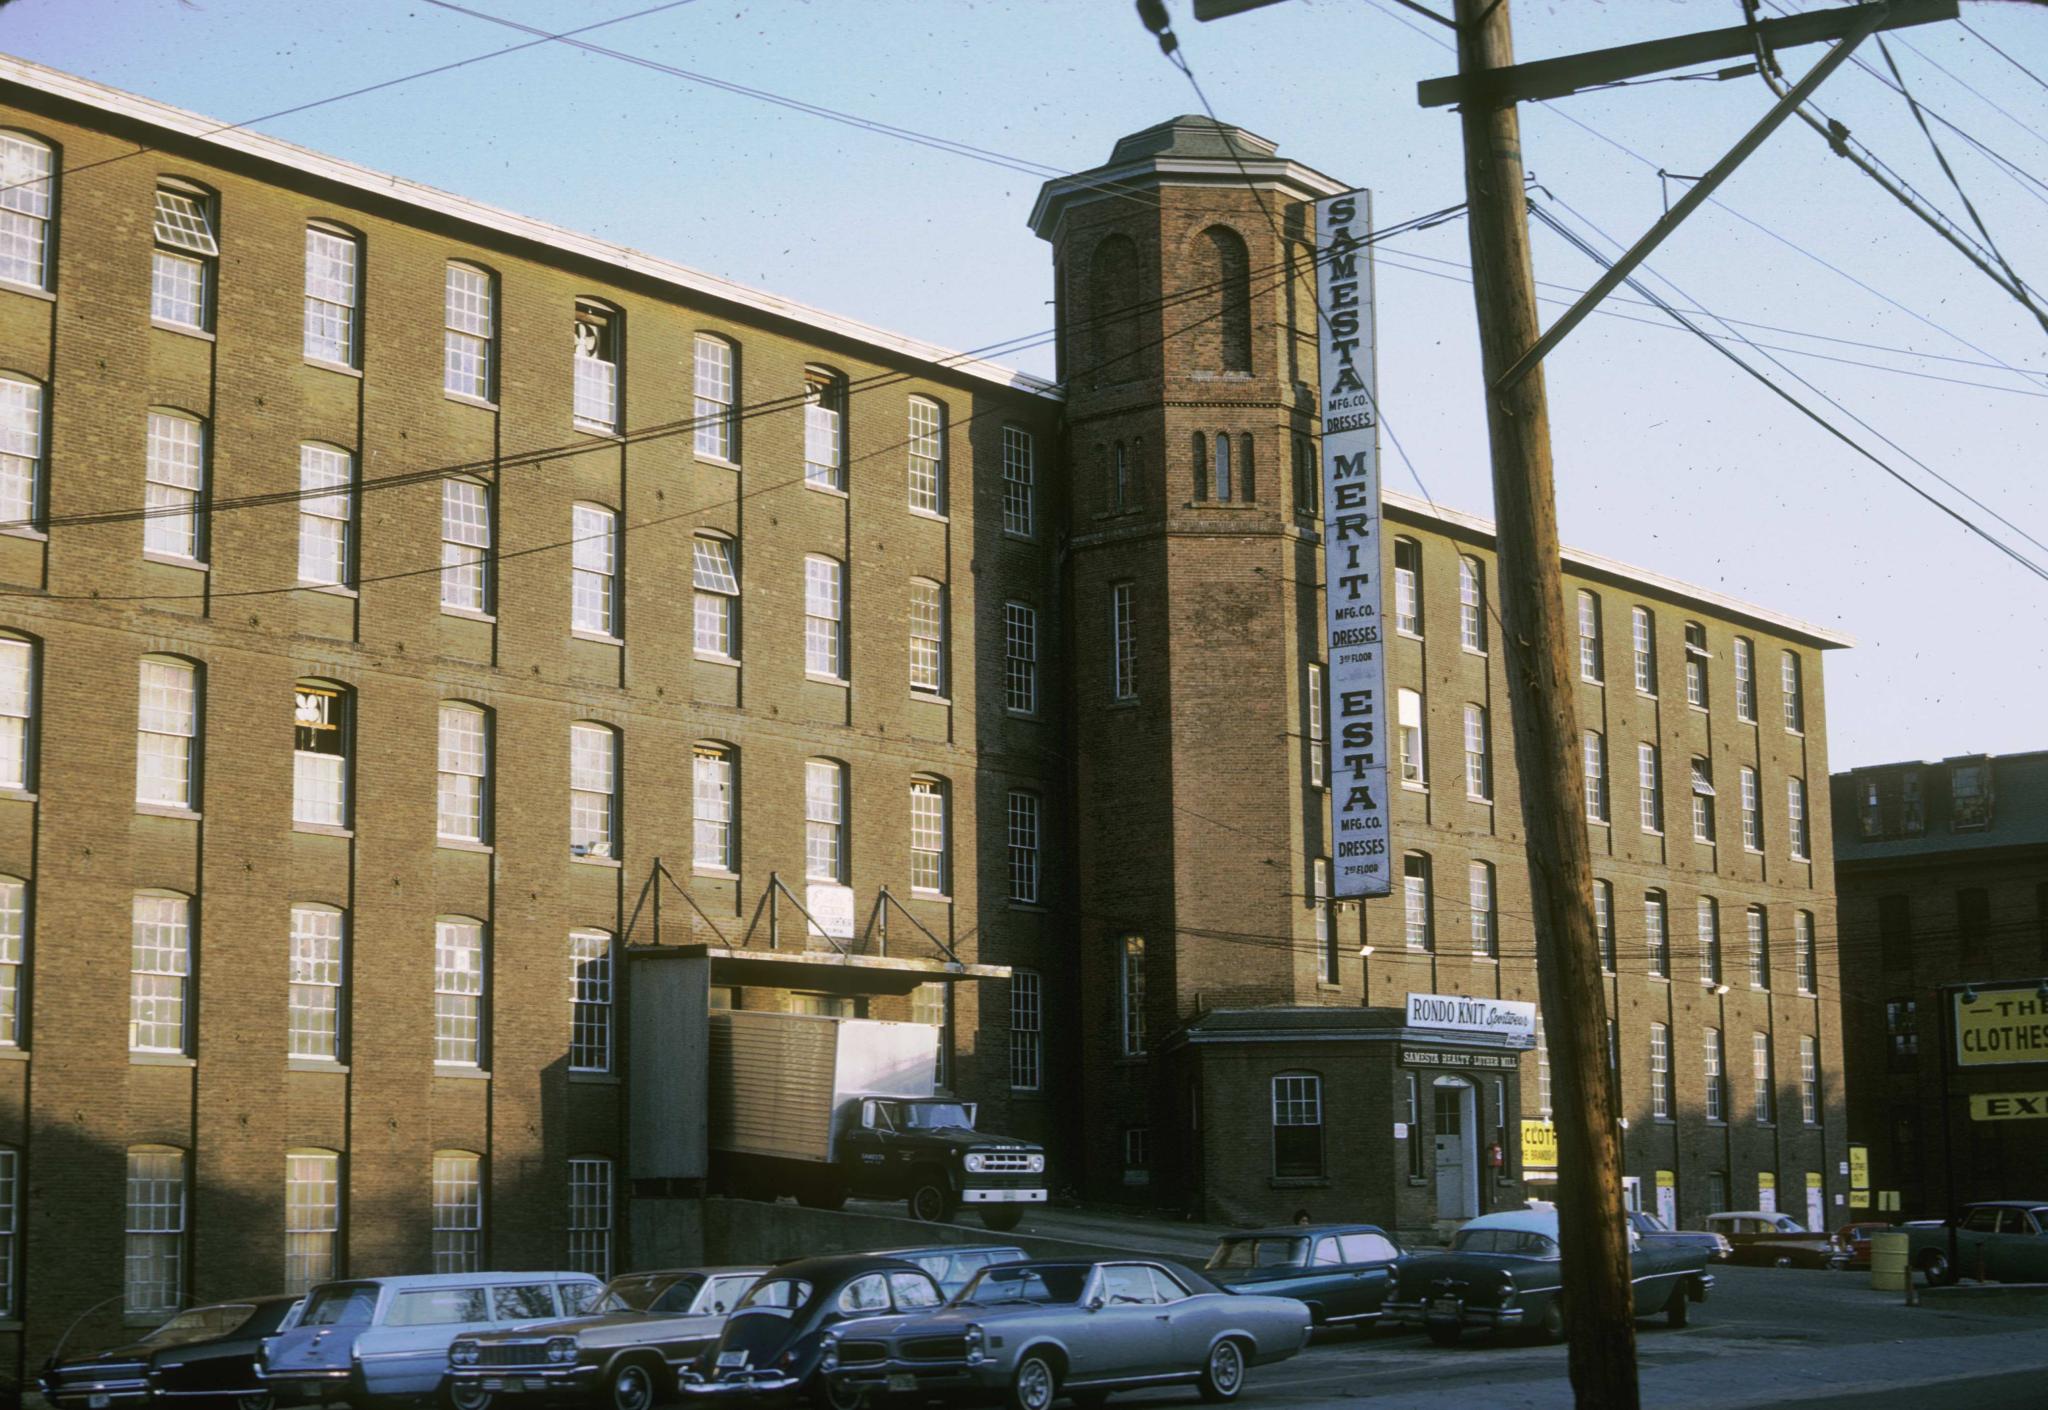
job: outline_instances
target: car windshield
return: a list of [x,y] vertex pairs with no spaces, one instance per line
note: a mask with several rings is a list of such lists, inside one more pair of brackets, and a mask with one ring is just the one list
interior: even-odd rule
[[1666,1233],[1674,1231],[1659,1216],[1640,1211],[1634,1215],[1638,1229],[1642,1232]]
[[903,1105],[899,1110],[903,1128],[911,1130],[934,1130],[951,1128],[969,1130],[973,1129],[973,1122],[965,1105],[951,1102],[921,1102]]
[[763,1309],[786,1311],[803,1306],[811,1297],[812,1285],[804,1280],[785,1278],[766,1278],[754,1286],[740,1301],[738,1310]]
[[377,1287],[369,1284],[342,1284],[323,1287],[315,1292],[301,1321],[300,1326],[368,1326],[373,1320],[378,1294]]
[[174,1346],[223,1336],[240,1327],[248,1318],[253,1309],[249,1304],[226,1304],[192,1309],[181,1313],[142,1339],[142,1344],[157,1347]]
[[1205,1266],[1210,1270],[1230,1271],[1299,1266],[1303,1263],[1308,1245],[1307,1238],[1296,1236],[1274,1236],[1231,1239],[1222,1241]]
[[596,1310],[605,1313],[634,1312],[677,1312],[687,1310],[701,1279],[669,1275],[640,1275],[615,1279],[607,1287],[603,1298]]
[[1066,1305],[1078,1303],[1088,1280],[1089,1270],[1086,1266],[1001,1265],[986,1269],[960,1293],[959,1302],[986,1306],[1004,1303],[1023,1303],[1045,1305]]
[[1454,1249],[1461,1252],[1491,1253],[1540,1258],[1555,1258],[1559,1256],[1558,1245],[1547,1236],[1532,1231],[1509,1228],[1466,1228],[1455,1237]]

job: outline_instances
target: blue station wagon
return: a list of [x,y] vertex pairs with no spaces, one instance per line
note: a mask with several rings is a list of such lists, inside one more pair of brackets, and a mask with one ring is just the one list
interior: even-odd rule
[[1203,1271],[1228,1291],[1294,1298],[1306,1304],[1316,1325],[1365,1323],[1380,1318],[1404,1250],[1382,1229],[1371,1224],[1291,1226],[1224,1236]]

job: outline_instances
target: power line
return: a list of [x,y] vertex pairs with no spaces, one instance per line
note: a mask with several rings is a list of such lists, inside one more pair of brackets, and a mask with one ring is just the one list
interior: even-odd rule
[[1997,54],[2043,89],[2048,91],[2048,80],[2033,71],[1964,20],[1958,19],[1957,23],[1966,32]]

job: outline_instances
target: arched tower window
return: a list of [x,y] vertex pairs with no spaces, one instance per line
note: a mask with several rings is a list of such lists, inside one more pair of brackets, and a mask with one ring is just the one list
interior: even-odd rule
[[1194,286],[1200,291],[1199,302],[1207,306],[1202,310],[1219,314],[1214,320],[1197,326],[1205,331],[1196,344],[1198,370],[1248,374],[1252,370],[1248,252],[1244,240],[1232,229],[1218,225],[1204,230],[1198,237],[1191,262]]
[[1093,328],[1092,356],[1079,372],[1105,384],[1130,380],[1140,375],[1135,356],[1139,342],[1139,267],[1136,246],[1127,236],[1112,234],[1096,244],[1089,269],[1086,316]]
[[1192,491],[1194,500],[1198,502],[1206,501],[1209,497],[1209,467],[1207,461],[1207,440],[1202,432],[1194,432],[1192,443]]

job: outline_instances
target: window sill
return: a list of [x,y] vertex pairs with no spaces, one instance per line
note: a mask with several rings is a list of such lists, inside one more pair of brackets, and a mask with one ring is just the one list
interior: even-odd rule
[[437,838],[437,847],[441,849],[488,855],[494,854],[494,845],[475,840],[442,836]]
[[351,1070],[349,1066],[336,1060],[301,1056],[287,1058],[287,1071],[347,1075]]
[[1473,963],[1498,965],[1499,961],[1498,955],[1474,952],[1470,957]]
[[601,439],[616,442],[623,442],[624,438],[617,428],[615,423],[609,425],[579,418],[572,418],[572,428],[577,432]]
[[15,524],[0,529],[0,535],[39,542],[48,542],[49,536],[46,531],[24,524]]
[[455,1080],[475,1080],[488,1081],[492,1078],[490,1072],[474,1065],[443,1062],[437,1060],[434,1065],[434,1077]]
[[701,452],[693,452],[693,457],[698,463],[715,468],[739,472],[742,468],[740,463],[722,457]]
[[24,295],[47,302],[56,303],[56,295],[50,290],[37,286],[24,284],[10,280],[0,280],[0,290]]
[[1430,791],[1426,783],[1411,782],[1403,780],[1399,786],[1405,791],[1426,794]]
[[919,508],[915,506],[909,506],[907,512],[913,517],[943,524],[950,524],[950,515],[944,512]]
[[318,369],[333,372],[361,380],[365,374],[361,369],[345,364],[317,358],[305,357],[303,361],[304,365]]
[[302,580],[299,585],[301,590],[353,600],[359,597],[358,590],[345,584],[308,582]]
[[1425,640],[1423,634],[1418,631],[1413,631],[1397,627],[1392,635],[1396,637],[1420,643]]
[[[1670,975],[1651,972],[1646,977],[1649,981],[1669,984],[1670,980]],[[1612,975],[1613,971],[1606,971]]]
[[497,620],[494,613],[445,605],[440,607],[440,615],[495,625]]
[[805,489],[841,499],[850,499],[850,493],[846,490],[834,485],[810,479],[807,474],[804,484]]
[[1747,855],[1760,857],[1764,855],[1763,851],[1760,847],[1756,847],[1744,844],[1742,851]]
[[1588,676],[1582,674],[1579,678],[1579,682],[1599,687],[1604,689],[1606,683],[1603,678],[1599,678]]
[[499,409],[498,404],[494,401],[464,393],[447,390],[444,386],[444,400],[496,413]]
[[1489,797],[1469,792],[1465,796],[1469,802],[1492,807],[1494,800]]
[[594,1071],[572,1070],[567,1073],[568,1081],[572,1084],[616,1087],[622,1084],[620,1076],[614,1073]]
[[200,810],[172,805],[137,802],[135,809],[137,815],[182,819],[197,822],[203,817]]
[[913,687],[908,694],[911,699],[948,707],[953,703],[950,696],[940,693],[920,690]]
[[1646,691],[1639,688],[1636,690],[1637,698],[1654,702],[1660,701],[1660,697],[1655,691]]
[[1012,898],[1005,903],[1007,911],[1031,914],[1048,914],[1051,908],[1044,903],[1036,901],[1023,901]]
[[0,1045],[0,1061],[15,1061],[26,1062],[30,1060],[30,1051],[10,1044]]
[[1487,658],[1490,654],[1485,648],[1476,648],[1469,646],[1461,645],[1461,650],[1463,654],[1483,659]]
[[1037,540],[1035,532],[1027,533],[1005,528],[1002,532],[1002,538],[1015,542],[1036,544]]
[[910,894],[912,899],[928,901],[946,904],[950,904],[952,899],[949,894],[943,892],[913,888]]
[[1602,819],[1588,818],[1586,821],[1589,827],[1611,828],[1611,821],[1607,819]]
[[1688,702],[1688,710],[1694,713],[1704,716],[1710,715],[1710,711],[1709,707],[1690,702]]
[[695,660],[709,664],[737,668],[742,665],[742,659],[709,652],[697,651],[693,653]]
[[298,833],[338,837],[348,839],[354,836],[353,829],[346,826],[296,821],[293,824],[293,832]]
[[216,342],[216,336],[213,332],[200,328],[159,319],[152,317],[151,326],[160,330],[210,343]]
[[196,1068],[196,1059],[188,1055],[130,1051],[129,1065],[138,1066],[180,1068]]
[[1104,704],[1106,709],[1135,709],[1140,702],[1136,696],[1113,698]]
[[600,644],[621,647],[625,644],[623,638],[612,634],[592,631],[585,629],[572,628],[571,635],[573,639],[582,640]]
[[1006,707],[1004,713],[1007,718],[1035,722],[1041,722],[1042,718],[1037,710],[1021,710]]
[[1753,716],[1745,716],[1738,712],[1736,719],[1737,723],[1754,727],[1758,724],[1758,720]]
[[622,860],[615,858],[584,855],[577,855],[572,852],[570,858],[571,864],[617,869],[622,869]]
[[1784,732],[1788,735],[1796,737],[1803,738],[1805,734],[1803,727],[1788,726],[1784,726]]
[[812,672],[807,670],[805,674],[805,680],[816,683],[844,688],[850,687],[850,682],[846,677],[834,676]]
[[145,561],[204,572],[210,572],[210,565],[207,561],[158,552],[145,549],[141,555]]

